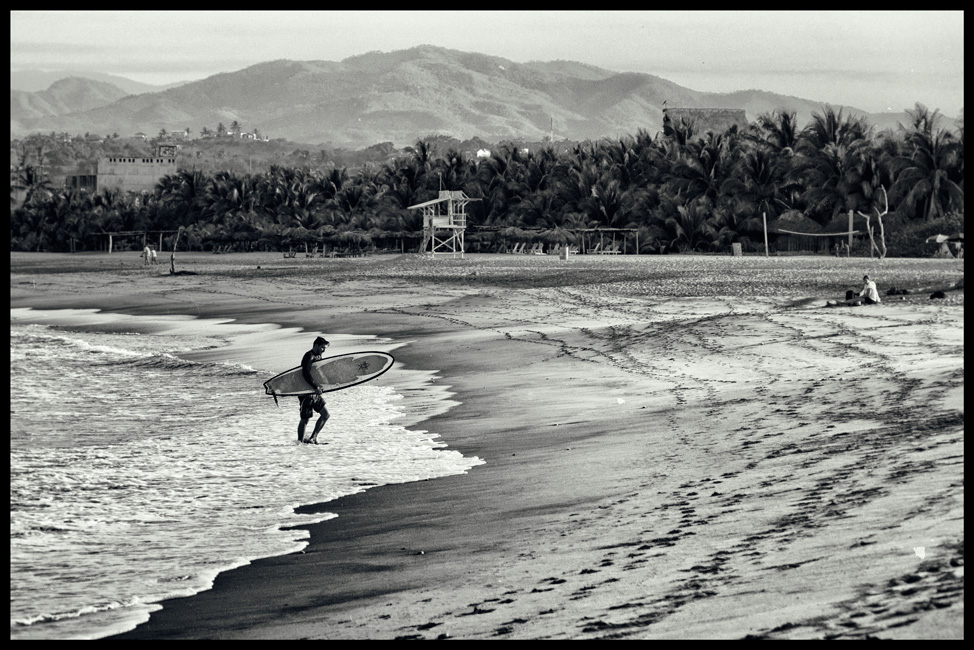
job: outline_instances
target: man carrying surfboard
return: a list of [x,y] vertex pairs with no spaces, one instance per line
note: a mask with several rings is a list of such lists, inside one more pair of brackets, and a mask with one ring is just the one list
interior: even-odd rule
[[[297,433],[299,442],[305,442],[311,444],[317,444],[317,436],[329,418],[329,414],[322,396],[322,388],[316,381],[311,372],[313,362],[321,360],[322,355],[329,344],[329,342],[320,336],[315,339],[312,349],[305,353],[302,359],[301,366],[303,377],[311,386],[315,388],[316,392],[308,395],[299,396],[300,412],[300,421]],[[315,425],[312,436],[308,440],[304,440],[305,429],[314,412],[319,412],[319,417]]]

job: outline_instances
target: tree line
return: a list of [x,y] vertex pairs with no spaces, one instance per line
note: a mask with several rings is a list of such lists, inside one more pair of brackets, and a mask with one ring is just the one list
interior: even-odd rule
[[[575,243],[582,228],[638,229],[639,253],[722,251],[739,242],[748,251],[763,246],[764,220],[795,217],[831,231],[847,230],[846,213],[877,214],[885,209],[886,231],[896,233],[934,222],[963,223],[963,125],[955,132],[940,127],[940,113],[917,104],[900,130],[875,133],[864,117],[845,116],[828,105],[800,130],[793,112],[764,113],[748,128],[696,134],[694,123],[683,121],[654,136],[641,129],[634,136],[580,143],[558,152],[552,145],[529,151],[509,142],[494,149],[489,157],[475,160],[455,148],[437,149],[428,139],[418,141],[401,156],[358,170],[275,165],[258,173],[187,170],[162,178],[152,192],[126,193],[108,189],[95,192],[52,187],[35,165],[23,161],[11,171],[11,250],[101,250],[109,231],[181,231],[181,248],[227,250],[280,250],[318,244],[346,247],[419,247],[423,217],[408,207],[437,197],[439,190],[461,190],[478,201],[468,205],[469,245],[486,251],[508,239]],[[13,193],[18,189],[27,194],[23,204],[14,208]]]

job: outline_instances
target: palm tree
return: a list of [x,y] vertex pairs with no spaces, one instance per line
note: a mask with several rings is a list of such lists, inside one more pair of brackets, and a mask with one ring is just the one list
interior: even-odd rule
[[666,186],[670,192],[675,192],[681,199],[684,204],[701,197],[705,197],[716,203],[722,191],[722,184],[731,177],[732,164],[737,153],[730,139],[723,135],[707,132],[704,137],[688,145],[684,153],[673,167]]
[[68,247],[71,253],[76,251],[78,245],[87,248],[91,236],[94,230],[94,226],[92,218],[92,198],[86,190],[74,190],[65,193],[64,200],[68,205],[68,211],[63,221],[62,226],[58,229],[68,241]]
[[864,168],[861,161],[865,155],[869,155],[871,128],[863,117],[843,117],[841,108],[837,113],[831,106],[825,106],[822,113],[814,113],[811,122],[800,134],[796,147],[798,154],[793,160],[787,175],[788,180],[802,187],[801,198],[810,217],[824,225],[829,223],[841,212],[862,207],[861,173]]
[[963,210],[964,192],[960,184],[951,179],[951,172],[962,165],[962,150],[948,131],[941,129],[932,134],[916,131],[907,138],[906,146],[913,149],[911,154],[905,157],[905,167],[900,173],[890,192],[896,202],[901,205],[909,217],[918,216],[928,221],[943,216],[952,210]]
[[909,120],[907,125],[898,124],[900,131],[904,132],[908,137],[917,134],[921,134],[931,139],[942,118],[938,108],[931,112],[926,106],[921,103],[917,102],[912,110],[905,110]]
[[254,212],[258,211],[258,195],[256,181],[253,177],[239,177],[230,172],[222,171],[208,180],[204,193],[206,203],[201,216],[210,220],[214,223],[220,224],[241,213]]
[[[38,143],[35,139],[21,144],[18,165],[12,170],[11,179],[11,206],[16,202],[13,191],[25,191],[23,205],[29,205],[38,193],[46,197],[52,193],[52,186],[46,171],[45,159],[48,154],[45,150],[46,145],[43,140]],[[36,163],[29,162],[32,157],[36,158]]]
[[607,177],[601,177],[594,186],[591,199],[587,204],[591,211],[590,218],[601,227],[618,228],[633,226],[632,216],[633,200],[633,193],[621,189],[621,181]]
[[416,170],[416,175],[425,182],[433,166],[434,160],[434,153],[433,146],[428,140],[420,140],[412,147],[406,147],[405,150],[410,155],[410,159]]
[[840,213],[847,209],[848,196],[853,184],[849,182],[851,169],[849,164],[850,152],[847,146],[829,144],[825,148],[810,156],[803,156],[789,176],[794,179],[799,179],[805,188],[801,196],[809,216],[822,225],[829,223]]
[[430,170],[442,184],[444,189],[453,190],[461,190],[467,179],[468,171],[468,165],[461,152],[455,149],[451,148],[441,158],[437,158],[433,163]]
[[203,210],[203,203],[206,186],[208,179],[202,171],[194,169],[190,170],[184,170],[162,178],[156,186],[156,195],[172,210],[178,225],[188,225],[200,218]]
[[796,148],[800,133],[797,124],[796,113],[783,110],[776,110],[771,113],[767,113],[759,115],[756,122],[752,127],[760,141],[771,147],[777,153],[793,154]]
[[813,112],[811,121],[801,133],[796,143],[797,150],[807,155],[813,155],[831,145],[835,147],[844,146],[849,147],[861,140],[868,139],[872,129],[864,117],[856,117],[848,116],[843,119],[842,108],[837,112],[830,106],[826,105],[821,114]]
[[597,192],[596,185],[600,178],[597,163],[593,160],[575,160],[563,174],[559,175],[555,190],[562,211],[567,215],[574,215],[585,220],[581,227],[591,227],[593,216],[599,213],[599,209],[593,195]]
[[[785,181],[785,171],[780,162],[779,156],[766,147],[751,148],[735,165],[732,177],[724,184],[722,189],[731,200],[727,210],[722,212],[721,226],[741,237],[751,237],[761,232],[763,228],[763,215],[770,219],[776,218],[781,212],[792,208],[782,191]],[[723,239],[727,239],[726,232]]]
[[509,143],[500,147],[489,158],[478,165],[476,178],[479,191],[474,193],[484,197],[484,208],[485,212],[484,223],[488,225],[500,225],[507,219],[524,197],[522,190],[524,172],[522,155],[516,146]]
[[718,233],[712,218],[710,201],[704,197],[683,205],[676,206],[677,214],[666,219],[665,224],[669,248],[678,250],[682,252],[707,250],[718,238]]
[[398,158],[383,167],[377,182],[383,187],[382,198],[378,207],[383,217],[382,229],[399,232],[417,230],[422,227],[420,214],[416,211],[408,211],[407,208],[420,202],[417,195],[421,191],[420,182],[423,174],[412,159]]
[[[11,186],[11,190],[25,191],[23,205],[30,205],[36,196],[47,196],[52,192],[53,188],[42,167],[27,163],[18,166],[14,171]],[[15,203],[15,197],[11,195],[11,204]]]
[[331,207],[339,212],[342,218],[341,224],[346,224],[351,221],[353,217],[367,212],[376,206],[377,200],[378,187],[373,182],[358,182],[356,183],[346,183],[330,201]]

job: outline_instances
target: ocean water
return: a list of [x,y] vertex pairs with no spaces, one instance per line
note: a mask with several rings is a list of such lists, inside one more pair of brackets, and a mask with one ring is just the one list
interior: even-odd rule
[[[45,324],[43,317],[58,313],[11,309],[11,479],[11,639],[93,639],[128,630],[145,621],[161,600],[207,590],[218,573],[260,558],[295,552],[307,544],[307,532],[282,528],[329,519],[333,514],[296,515],[295,506],[323,502],[377,486],[462,473],[483,462],[449,449],[432,434],[412,424],[429,405],[411,406],[410,389],[398,390],[396,378],[411,372],[395,366],[384,377],[389,379],[327,394],[331,417],[315,446],[297,443],[298,406],[296,398],[281,399],[280,409],[263,392],[262,381],[300,362],[300,357],[277,368],[255,368],[236,362],[191,361],[192,351],[219,349],[230,342],[212,326],[147,335],[135,316],[124,321],[133,329],[92,327]],[[360,349],[379,349],[363,336]]]

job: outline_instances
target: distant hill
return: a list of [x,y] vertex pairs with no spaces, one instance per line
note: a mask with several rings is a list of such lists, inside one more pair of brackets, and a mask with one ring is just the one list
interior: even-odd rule
[[11,123],[29,120],[36,120],[81,111],[85,111],[111,104],[129,95],[126,91],[112,84],[79,78],[67,78],[55,82],[46,90],[35,92],[11,90]]
[[146,84],[119,76],[90,71],[68,70],[53,71],[35,70],[20,70],[11,72],[10,81],[10,89],[28,92],[36,92],[46,90],[55,82],[71,77],[92,80],[111,84],[123,90],[128,94],[140,94],[148,92],[158,92],[181,85],[186,82],[161,85]]
[[[258,129],[263,135],[304,143],[356,148],[389,141],[401,148],[429,135],[449,135],[462,140],[478,136],[490,142],[512,139],[538,141],[548,135],[576,140],[632,135],[642,128],[653,135],[661,129],[663,100],[671,107],[730,108],[744,109],[749,120],[778,108],[795,112],[802,126],[827,103],[755,90],[727,93],[709,93],[692,90],[651,74],[618,73],[571,61],[515,63],[504,58],[427,46],[387,53],[371,52],[338,62],[277,60],[159,91],[124,97],[102,106],[79,106],[74,110],[14,118],[14,98],[12,93],[11,138],[31,132],[55,131],[133,134],[218,127],[237,121],[244,130]],[[865,113],[849,107],[846,112]]]

